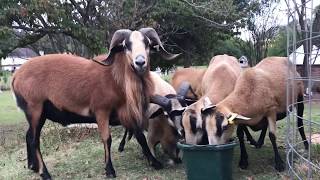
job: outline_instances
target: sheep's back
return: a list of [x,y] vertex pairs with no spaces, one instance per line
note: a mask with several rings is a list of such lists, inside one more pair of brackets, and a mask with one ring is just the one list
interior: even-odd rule
[[[171,84],[176,91],[178,91],[182,82],[186,81],[191,84],[190,85],[191,87],[198,97],[200,97],[202,96],[201,89],[201,82],[206,69],[187,68],[182,68],[184,69],[178,69],[174,74],[171,81]],[[187,96],[189,97],[193,97],[193,93],[192,95],[191,92],[188,92]]]
[[219,55],[214,57],[213,57],[208,68],[203,77],[202,82],[202,94],[204,94],[210,98],[213,103],[217,103],[224,99],[227,96],[233,91],[236,81],[240,74],[241,70],[240,65],[237,60],[237,59],[231,56],[225,55]]

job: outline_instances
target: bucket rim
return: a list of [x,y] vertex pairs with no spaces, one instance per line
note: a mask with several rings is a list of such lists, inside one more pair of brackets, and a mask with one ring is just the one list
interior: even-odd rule
[[201,145],[187,144],[179,142],[177,142],[177,145],[179,149],[186,150],[209,150],[218,151],[230,149],[234,148],[239,143],[235,140],[231,142],[226,144],[218,145]]

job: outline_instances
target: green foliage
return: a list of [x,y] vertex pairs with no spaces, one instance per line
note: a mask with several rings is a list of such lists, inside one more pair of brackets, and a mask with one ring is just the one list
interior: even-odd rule
[[224,41],[218,40],[217,43],[217,50],[215,54],[226,54],[234,56],[238,58],[239,58],[243,55],[239,46],[240,45],[236,43],[234,39],[229,39]]
[[268,55],[269,56],[287,56],[287,36],[285,28],[282,28],[274,38],[271,42],[269,46]]
[[[73,0],[66,1],[56,0],[26,0],[22,1],[14,0],[9,1],[5,0],[0,2],[0,57],[4,57],[13,50],[18,47],[23,47],[28,45],[37,51],[42,50],[46,53],[63,52],[71,52],[83,56],[88,57],[106,52],[108,46],[114,31],[121,28],[138,29],[142,27],[150,26],[156,29],[165,45],[166,49],[172,52],[182,53],[181,58],[173,62],[166,62],[159,58],[154,58],[153,63],[153,67],[160,66],[167,69],[175,65],[181,65],[185,66],[196,65],[202,65],[208,62],[213,55],[222,52],[226,52],[239,55],[239,51],[233,49],[232,42],[224,42],[237,34],[235,30],[245,26],[251,12],[257,11],[256,1],[248,0],[223,0],[211,1],[203,0],[199,1],[179,0],[152,0],[148,1],[140,0],[134,0],[120,1],[112,0],[108,1],[104,0],[79,1]],[[228,49],[217,47],[217,44],[225,44],[222,46]]]

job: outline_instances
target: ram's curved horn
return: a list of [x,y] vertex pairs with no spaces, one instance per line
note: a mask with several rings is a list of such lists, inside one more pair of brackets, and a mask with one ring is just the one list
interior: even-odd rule
[[113,63],[114,59],[113,57],[115,53],[120,52],[124,50],[123,44],[122,44],[125,39],[132,33],[132,31],[128,29],[121,29],[119,30],[118,30],[114,33],[110,43],[109,52],[107,55],[106,59],[101,61],[102,64],[105,65],[111,65]]
[[159,51],[160,55],[165,59],[167,60],[171,60],[175,58],[181,54],[172,54],[166,51],[157,33],[153,28],[148,27],[146,28],[142,28],[138,30],[151,40],[151,46]]

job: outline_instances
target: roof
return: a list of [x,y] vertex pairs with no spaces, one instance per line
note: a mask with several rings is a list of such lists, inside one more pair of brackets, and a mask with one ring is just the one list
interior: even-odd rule
[[[303,45],[298,48],[297,48],[295,52],[294,52],[289,55],[289,58],[291,62],[295,62],[296,65],[303,65],[304,55]],[[310,64],[315,65],[320,65],[320,49],[316,46],[314,44],[313,49],[311,53],[311,56],[309,60],[311,61]],[[295,54],[295,58],[294,60],[294,56]]]
[[32,57],[39,56],[38,54],[31,49],[29,48],[18,48],[12,51],[12,52],[7,55],[10,57],[15,57],[28,58]]

